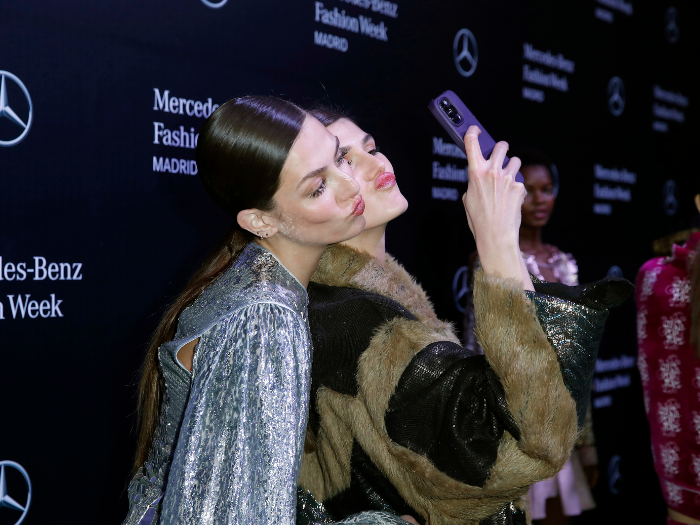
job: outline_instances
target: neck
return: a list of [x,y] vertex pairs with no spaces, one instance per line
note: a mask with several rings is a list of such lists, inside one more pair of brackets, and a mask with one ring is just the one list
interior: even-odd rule
[[521,225],[519,232],[519,240],[520,250],[523,252],[537,252],[543,248],[542,235],[541,237],[542,228],[532,228],[527,226]]
[[353,238],[343,242],[343,244],[359,251],[367,252],[376,259],[377,263],[383,267],[385,262],[386,255],[385,242],[385,236],[386,224],[381,225],[370,229],[365,229],[362,233]]
[[300,282],[304,287],[308,287],[309,282],[312,275],[316,269],[325,250],[326,246],[304,245],[293,242],[279,235],[267,239],[255,239],[254,242],[272,252],[279,260]]

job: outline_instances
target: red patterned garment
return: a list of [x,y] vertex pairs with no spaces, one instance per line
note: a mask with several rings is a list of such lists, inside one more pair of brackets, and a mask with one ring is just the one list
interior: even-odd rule
[[637,306],[637,327],[639,348],[638,365],[643,385],[645,406],[651,430],[651,439],[655,468],[660,480],[664,497],[669,507],[685,515],[700,519],[700,360],[695,358],[695,349],[689,344],[690,326],[690,280],[688,274],[688,262],[700,245],[700,233],[694,233],[683,247],[675,245],[671,256],[652,259],[643,265],[637,278],[636,298]]

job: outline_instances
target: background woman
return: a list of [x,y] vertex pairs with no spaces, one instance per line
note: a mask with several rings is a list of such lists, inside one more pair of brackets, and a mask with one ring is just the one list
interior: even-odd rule
[[130,510],[125,524],[237,524],[293,524],[295,499],[308,406],[310,350],[306,320],[307,284],[326,246],[358,234],[364,228],[363,203],[337,140],[318,121],[291,103],[274,98],[250,96],[228,101],[213,113],[201,131],[196,153],[200,177],[216,203],[237,221],[221,247],[202,266],[162,319],[144,363],[139,398],[141,425],[135,468],[139,469],[129,487]]
[[[700,233],[696,229],[683,245],[673,245],[671,256],[654,258],[643,265],[637,278],[636,297],[637,304],[638,364],[644,392],[644,402],[650,426],[654,464],[668,509],[668,525],[700,523],[700,257]],[[700,184],[693,200],[700,213]]]
[[[555,205],[558,183],[554,175],[551,161],[545,154],[532,150],[518,150],[511,152],[522,160],[521,172],[524,176],[527,193],[522,206],[522,221],[519,233],[519,245],[528,270],[540,280],[573,286],[578,285],[578,268],[574,258],[553,245],[542,243],[542,230],[548,223]],[[581,434],[570,459],[559,473],[552,478],[534,484],[529,491],[531,516],[535,520],[541,520],[542,524],[551,525],[570,522],[569,516],[575,516],[595,507],[590,488],[596,484],[598,476],[597,459],[592,423],[590,404]]]
[[[461,348],[451,326],[438,320],[424,291],[401,266],[385,252],[385,225],[408,208],[387,158],[377,150],[374,138],[350,120],[327,110],[315,113],[349,149],[348,155],[366,203],[367,226],[361,235],[326,250],[309,287],[309,317],[315,352],[312,370],[312,407],[300,483],[306,510],[313,499],[323,503],[316,514],[300,513],[299,523],[318,521],[324,512],[340,517],[363,509],[387,509],[399,514],[409,513],[430,524],[510,523],[518,500],[532,482],[552,476],[566,461],[577,435],[577,424],[584,415],[595,352],[607,307],[629,295],[629,283],[619,282],[569,294],[570,302],[555,298],[556,286],[545,286],[547,295],[534,293],[518,249],[518,231],[524,188],[513,180],[520,162],[513,159],[505,170],[500,169],[507,145],[500,142],[489,161],[484,160],[478,147],[478,129],[471,128],[464,140],[469,159],[470,188],[464,198],[469,223],[485,266],[476,276],[478,334],[487,358]],[[581,332],[585,356],[563,343],[553,350],[546,337],[562,327],[561,309],[565,304],[567,323],[593,323]],[[614,300],[609,305],[599,299],[599,290],[609,287]],[[564,364],[578,376],[563,375],[559,361],[569,358]]]

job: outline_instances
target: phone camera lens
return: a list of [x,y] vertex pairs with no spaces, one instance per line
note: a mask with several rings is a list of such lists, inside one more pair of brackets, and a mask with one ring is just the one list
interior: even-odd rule
[[463,122],[463,118],[454,106],[450,102],[448,99],[444,98],[439,102],[439,105],[443,111],[448,117],[456,125],[461,125]]

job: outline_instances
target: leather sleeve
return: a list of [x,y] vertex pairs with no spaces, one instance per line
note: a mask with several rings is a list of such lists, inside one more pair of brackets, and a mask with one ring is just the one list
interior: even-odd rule
[[538,320],[557,356],[565,385],[576,403],[578,428],[583,427],[591,392],[591,383],[598,351],[609,309],[620,305],[628,298],[634,288],[631,283],[623,279],[608,279],[585,285],[575,286],[568,286],[557,283],[545,283],[533,278],[535,293],[527,292],[527,295],[534,304]]
[[425,456],[440,470],[456,480],[474,486],[483,486],[495,461],[504,429],[518,439],[519,430],[508,410],[504,391],[500,381],[482,355],[477,355],[452,342],[442,341],[430,344],[418,353],[406,368],[389,403],[385,423],[390,438],[396,443]]

